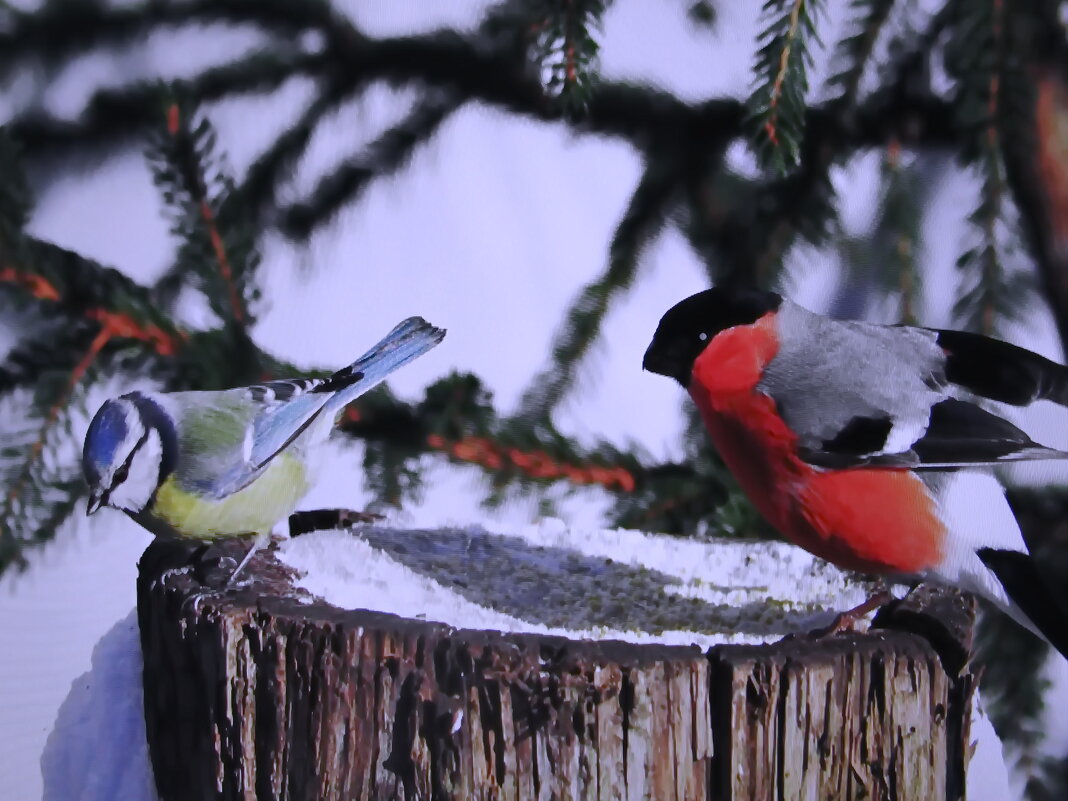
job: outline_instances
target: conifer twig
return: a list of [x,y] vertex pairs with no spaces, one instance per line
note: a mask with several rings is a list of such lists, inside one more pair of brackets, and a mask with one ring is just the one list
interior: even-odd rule
[[[76,116],[69,118],[58,116],[40,107],[31,107],[13,116],[7,123],[11,136],[19,142],[27,159],[45,160],[80,150],[94,155],[109,154],[119,148],[140,141],[148,132],[157,130],[159,121],[159,80],[151,79],[113,88],[97,88]],[[274,90],[293,77],[322,74],[325,61],[323,53],[257,51],[222,65],[207,68],[190,78],[173,81],[172,86],[177,93],[203,102]]]
[[454,92],[437,90],[418,101],[413,109],[400,121],[382,133],[358,154],[342,162],[319,181],[306,198],[282,209],[278,215],[278,224],[281,230],[295,240],[306,240],[320,224],[334,215],[344,205],[357,199],[373,180],[396,172],[409,162],[417,148],[429,140],[446,120],[464,103],[463,99]]
[[1031,291],[1031,274],[1022,270],[1010,270],[1005,259],[1016,251],[1018,234],[1014,208],[1007,194],[1007,181],[1002,150],[1003,99],[1004,87],[1012,69],[1006,29],[1005,0],[984,0],[969,7],[970,14],[959,21],[955,33],[956,71],[960,81],[959,102],[961,119],[971,135],[966,154],[974,158],[981,182],[980,202],[969,218],[977,234],[978,244],[966,250],[958,259],[957,266],[963,273],[964,289],[954,311],[962,326],[989,335],[996,335],[999,323],[1022,314]]
[[839,65],[839,72],[831,78],[830,83],[840,89],[839,101],[848,107],[854,104],[858,94],[860,82],[880,34],[895,5],[894,0],[851,0],[850,7],[855,15],[852,25],[854,31],[839,43],[835,53],[835,60]]
[[764,28],[758,38],[759,48],[754,69],[757,85],[748,101],[751,118],[756,125],[757,154],[762,163],[783,172],[797,164],[804,131],[808,70],[811,63],[809,40],[819,41],[814,18],[819,10],[819,0],[766,0],[764,7]]
[[593,30],[599,26],[608,4],[605,0],[538,0],[530,5],[529,13],[534,20],[529,28],[533,36],[532,55],[541,72],[543,84],[550,95],[559,102],[565,113],[577,114],[583,111],[595,81],[596,59],[600,49]]
[[609,249],[608,264],[605,272],[582,289],[566,315],[552,345],[550,365],[533,377],[520,401],[520,417],[538,423],[548,420],[553,410],[575,382],[580,363],[597,337],[615,296],[632,285],[638,272],[642,251],[664,224],[675,189],[677,179],[676,166],[670,159],[656,159],[645,171],[617,227]]

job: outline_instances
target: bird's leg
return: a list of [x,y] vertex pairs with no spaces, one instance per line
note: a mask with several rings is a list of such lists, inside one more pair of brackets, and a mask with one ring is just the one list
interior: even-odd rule
[[226,572],[227,568],[224,563],[235,561],[229,556],[207,558],[207,554],[211,552],[211,544],[203,546],[196,551],[190,565],[203,589],[190,593],[183,606],[183,613],[191,609],[198,615],[201,603],[209,598],[217,598],[230,589],[237,589],[240,585],[236,580],[239,574],[243,570],[257,550],[269,540],[269,534],[256,533],[248,550],[232,571]]
[[894,600],[894,596],[886,587],[882,587],[861,604],[837,615],[829,625],[823,628],[817,629],[810,633],[811,637],[818,639],[824,638],[842,632],[853,631],[858,621],[873,611]]
[[257,550],[264,546],[269,540],[270,536],[269,532],[265,533],[261,532],[256,535],[244,557],[237,565],[224,586],[224,590],[236,586],[235,581],[240,572],[243,570]]

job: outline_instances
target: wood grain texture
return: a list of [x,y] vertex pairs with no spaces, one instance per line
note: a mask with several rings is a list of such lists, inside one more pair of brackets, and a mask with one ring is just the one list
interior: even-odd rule
[[[954,697],[955,681],[946,674],[936,653],[919,638],[884,633],[835,637],[815,648],[806,640],[787,641],[773,646],[725,646],[711,650],[713,706],[732,710],[729,718],[714,715],[715,783],[731,799],[806,799],[836,801],[858,799],[955,799],[963,796],[958,774],[950,768],[951,738],[967,736]],[[950,712],[958,718],[950,725]]]
[[[291,574],[268,553],[257,554],[250,566],[251,584],[221,595],[210,592],[211,572],[188,567],[191,550],[182,544],[155,542],[141,559],[137,604],[144,657],[145,712],[150,751],[160,795],[166,801],[190,799],[630,799],[948,799],[962,799],[971,703],[971,675],[947,668],[931,643],[912,633],[889,631],[817,641],[801,638],[766,646],[721,646],[703,655],[698,649],[461,630],[374,612],[339,610],[293,589]],[[969,608],[961,606],[960,629],[970,633]],[[912,625],[889,613],[885,625]]]

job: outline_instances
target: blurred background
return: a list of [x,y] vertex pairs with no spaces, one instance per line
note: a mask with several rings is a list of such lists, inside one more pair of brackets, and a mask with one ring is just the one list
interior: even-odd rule
[[[206,389],[336,370],[406,316],[418,314],[450,330],[445,344],[354,404],[330,450],[326,477],[301,506],[373,509],[399,525],[510,525],[555,515],[573,525],[620,526],[687,536],[772,536],[738,493],[672,382],[640,372],[641,356],[662,313],[675,302],[712,283],[759,284],[832,316],[968,329],[999,336],[1063,362],[1068,323],[1068,2],[985,0],[667,0],[525,0],[397,3],[293,0],[0,0],[0,624],[0,772],[31,798],[40,793],[40,754],[71,681],[86,670],[94,643],[133,607],[136,562],[149,535],[108,511],[86,522],[78,456],[87,421],[104,398],[135,388]],[[1004,745],[1018,794],[1029,799],[1068,798],[1065,663],[1028,633],[990,614],[979,631],[984,698]],[[1002,474],[1029,541],[1063,589],[1068,578],[1068,469],[1023,465]],[[1016,421],[1043,443],[1068,448],[1068,412],[1042,407]]]

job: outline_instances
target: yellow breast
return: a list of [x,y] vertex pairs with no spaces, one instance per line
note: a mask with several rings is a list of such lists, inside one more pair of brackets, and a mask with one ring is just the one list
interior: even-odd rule
[[290,454],[284,453],[276,457],[258,478],[240,491],[220,500],[198,497],[180,488],[173,475],[160,486],[153,506],[136,519],[157,535],[210,540],[220,537],[247,534],[266,534],[280,521],[291,513],[309,488],[307,472],[302,461]]

